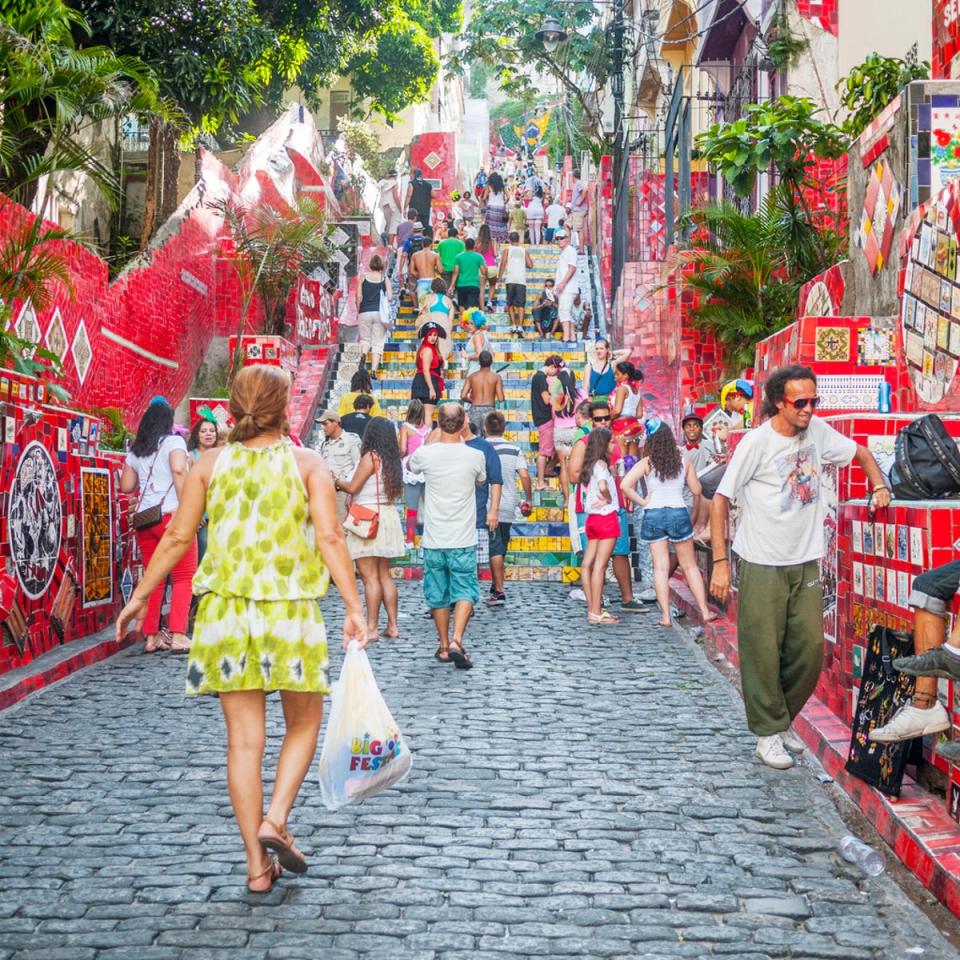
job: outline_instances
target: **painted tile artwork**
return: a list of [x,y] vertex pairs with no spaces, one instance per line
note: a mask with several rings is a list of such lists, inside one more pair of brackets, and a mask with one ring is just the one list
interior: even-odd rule
[[932,136],[930,144],[930,185],[933,194],[952,180],[960,176],[960,108],[947,107],[932,110]]
[[816,329],[815,360],[821,362],[850,362],[850,329],[846,327],[837,327],[823,326]]
[[874,167],[868,184],[859,229],[856,236],[857,244],[862,248],[872,274],[878,273],[888,261],[901,204],[901,189],[892,172],[890,164],[881,160]]
[[85,607],[111,603],[113,599],[113,580],[112,507],[110,493],[110,475],[108,470],[100,468],[80,468],[81,497],[82,559],[83,564],[82,587],[83,603]]
[[901,238],[901,250],[905,258],[900,316],[901,333],[908,373],[920,400],[927,404],[941,403],[953,384],[960,352],[960,308],[959,293],[957,224],[960,219],[960,180],[954,178],[947,186],[918,208]]

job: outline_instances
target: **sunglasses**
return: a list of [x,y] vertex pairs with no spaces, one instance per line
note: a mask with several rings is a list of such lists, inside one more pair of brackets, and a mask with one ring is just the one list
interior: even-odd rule
[[809,405],[812,410],[817,408],[821,402],[821,398],[818,396],[807,398],[799,398],[795,400],[784,398],[784,402],[793,406],[796,410],[800,411],[805,409]]
[[611,416],[594,416],[592,419],[594,423],[607,423],[611,421]]

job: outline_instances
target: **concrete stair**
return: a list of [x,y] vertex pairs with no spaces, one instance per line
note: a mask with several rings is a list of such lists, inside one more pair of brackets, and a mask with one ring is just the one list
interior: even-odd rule
[[[501,286],[499,303],[488,317],[488,333],[495,347],[494,366],[503,378],[506,403],[502,408],[507,418],[506,438],[517,443],[527,453],[531,476],[535,476],[537,432],[530,421],[529,382],[547,354],[558,353],[579,372],[584,356],[582,341],[570,347],[557,340],[534,337],[530,310],[547,277],[553,277],[556,247],[529,247],[535,266],[529,272],[525,339],[511,336]],[[532,514],[524,519],[518,511],[513,524],[510,550],[506,558],[507,580],[578,582],[579,570],[571,553],[564,497],[557,478],[549,478],[549,490],[534,494]],[[373,388],[386,415],[401,424],[407,408],[415,366],[416,336],[415,315],[410,302],[404,299]],[[359,346],[344,343],[336,373],[322,407],[335,406],[341,395],[349,390],[349,382],[360,361]],[[443,375],[450,400],[459,397],[466,366],[459,361],[458,352],[468,337],[455,329],[454,347]],[[406,556],[395,562],[395,575],[407,579],[416,579],[420,576],[419,535]],[[590,282],[585,257],[580,260],[580,289],[588,291]]]

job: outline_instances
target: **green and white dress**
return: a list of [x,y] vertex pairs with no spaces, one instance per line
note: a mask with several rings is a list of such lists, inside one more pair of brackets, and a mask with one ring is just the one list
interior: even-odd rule
[[208,549],[193,579],[193,592],[200,597],[187,669],[186,691],[189,695],[254,689],[329,692],[327,678],[328,650],[324,624],[317,600],[326,593],[330,576],[317,550],[309,516],[307,496],[290,441],[284,440],[259,449],[236,443],[226,446],[216,460],[207,493]]

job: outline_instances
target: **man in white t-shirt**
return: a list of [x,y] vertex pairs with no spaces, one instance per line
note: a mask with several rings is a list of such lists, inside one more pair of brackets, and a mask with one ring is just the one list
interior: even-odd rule
[[807,367],[794,365],[774,370],[765,384],[764,414],[770,419],[744,436],[737,445],[711,505],[711,533],[713,557],[711,592],[722,603],[728,598],[731,576],[726,533],[731,499],[739,502],[740,516],[731,550],[740,558],[737,630],[743,695],[748,726],[758,737],[756,753],[766,765],[783,770],[794,764],[785,747],[797,753],[805,747],[791,726],[817,685],[823,658],[823,611],[819,564],[825,548],[824,524],[828,503],[821,486],[825,465],[847,466],[854,458],[868,477],[872,508],[885,508],[891,498],[872,454],[812,414],[817,404],[815,373]]
[[551,243],[555,238],[556,231],[560,228],[566,216],[566,208],[555,199],[545,208],[545,220],[546,224],[544,237],[547,243]]
[[[432,610],[439,641],[435,657],[442,662],[452,662],[460,669],[470,669],[473,665],[464,648],[463,637],[479,595],[477,571],[476,486],[486,482],[485,458],[481,452],[466,445],[461,436],[465,421],[465,412],[461,405],[448,402],[438,407],[439,440],[418,448],[408,461],[409,472],[423,474],[426,480],[423,545],[423,586],[426,602]],[[451,603],[455,604],[452,642],[449,635]]]
[[555,288],[558,301],[558,318],[561,323],[564,341],[571,345],[575,343],[574,321],[572,313],[576,297],[579,292],[579,285],[577,275],[577,252],[571,245],[569,235],[564,229],[554,234],[560,250],[560,254],[555,264]]

